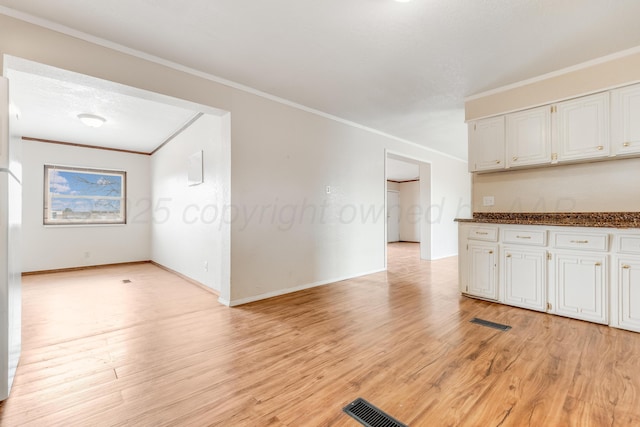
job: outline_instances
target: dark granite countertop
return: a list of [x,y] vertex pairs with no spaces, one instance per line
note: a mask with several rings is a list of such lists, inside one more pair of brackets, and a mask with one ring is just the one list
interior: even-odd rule
[[640,212],[581,212],[559,213],[519,213],[497,212],[485,212],[483,213],[474,213],[472,218],[456,218],[455,221],[462,222],[508,224],[535,225],[564,226],[589,227],[630,228],[640,228]]

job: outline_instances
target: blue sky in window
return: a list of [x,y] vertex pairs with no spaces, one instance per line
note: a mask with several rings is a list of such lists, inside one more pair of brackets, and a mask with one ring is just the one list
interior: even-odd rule
[[101,196],[118,197],[122,197],[122,176],[118,175],[90,173],[50,169],[49,190],[53,195]]
[[49,169],[49,191],[51,195],[51,211],[58,211],[70,210],[79,213],[104,212],[119,213],[121,209],[121,199],[107,199],[103,197],[122,197],[122,176],[105,173],[95,173]]

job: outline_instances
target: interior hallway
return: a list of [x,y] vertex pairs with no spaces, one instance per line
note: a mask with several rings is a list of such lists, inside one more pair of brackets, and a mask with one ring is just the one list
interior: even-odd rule
[[[594,425],[640,425],[640,334],[574,320],[462,297],[457,290],[457,258],[429,262],[418,259],[418,243],[389,244],[389,271],[232,308],[219,305],[216,296],[148,263],[23,277],[23,351],[11,397],[0,406],[0,425],[188,425],[263,426],[355,426],[359,424],[341,411],[343,406],[361,396],[410,426],[439,425],[487,426]],[[508,324],[514,328],[504,332],[468,323],[473,316]]]

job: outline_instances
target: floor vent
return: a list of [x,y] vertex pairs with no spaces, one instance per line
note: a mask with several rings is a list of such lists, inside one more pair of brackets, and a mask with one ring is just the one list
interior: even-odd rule
[[131,280],[127,279],[125,279],[121,281],[123,282],[121,283],[131,283]]
[[407,425],[400,422],[368,402],[362,398],[358,398],[343,408],[343,411],[358,421],[366,427],[408,427]]
[[474,318],[469,322],[489,327],[503,331],[507,331],[511,329],[511,326],[506,325],[493,322],[477,318]]

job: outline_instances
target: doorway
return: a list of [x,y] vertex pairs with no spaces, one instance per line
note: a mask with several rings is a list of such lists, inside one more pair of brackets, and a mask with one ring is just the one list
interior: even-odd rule
[[[419,245],[419,250],[412,253],[419,253],[422,260],[431,260],[431,223],[430,219],[431,193],[431,165],[426,162],[397,153],[386,151],[385,156],[386,210],[387,214],[385,250],[385,262],[389,252],[386,246],[398,242],[408,245]],[[396,237],[396,223],[397,225],[397,240]]]
[[[19,132],[23,148],[30,148],[23,156],[23,210],[22,245],[23,271],[37,271],[151,260],[219,292],[221,302],[228,300],[230,293],[230,224],[217,224],[209,214],[229,204],[228,192],[220,191],[215,204],[202,205],[204,198],[200,193],[213,194],[211,187],[223,189],[230,187],[230,113],[219,109],[11,56],[5,54],[3,74],[9,79],[11,102],[22,113],[19,121],[11,119],[10,130]],[[127,172],[126,224],[119,227],[85,227],[80,234],[78,228],[42,228],[42,221],[43,163],[120,170]],[[195,153],[203,155],[201,171],[206,177],[197,186],[187,183],[186,160]],[[98,130],[84,127],[76,118],[86,112],[104,116],[105,126]],[[152,147],[137,145],[153,137]],[[190,242],[182,248],[175,244],[177,240]],[[177,232],[182,239],[173,238]]]

